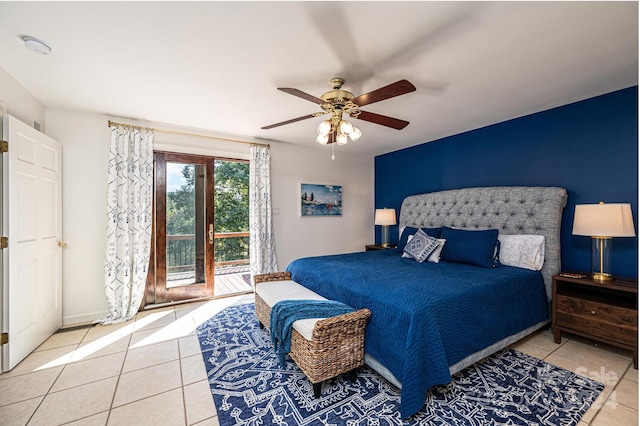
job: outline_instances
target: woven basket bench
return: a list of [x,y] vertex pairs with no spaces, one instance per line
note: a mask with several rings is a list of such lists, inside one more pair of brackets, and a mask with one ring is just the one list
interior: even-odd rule
[[[364,364],[364,334],[367,320],[371,314],[367,308],[346,314],[323,319],[306,319],[296,321],[293,325],[291,340],[291,348],[289,354],[313,385],[314,395],[317,399],[320,395],[322,381],[332,378],[344,373],[349,373],[353,382],[355,380],[357,369]],[[278,272],[276,273],[256,275],[253,277],[255,285],[255,310],[261,326],[269,328],[271,306],[281,300],[299,300],[304,299],[327,300],[292,280],[289,272]]]

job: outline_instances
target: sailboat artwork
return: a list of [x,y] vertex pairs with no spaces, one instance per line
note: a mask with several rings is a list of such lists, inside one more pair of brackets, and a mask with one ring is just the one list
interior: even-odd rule
[[300,192],[301,212],[301,217],[326,216],[342,216],[342,187],[337,185],[331,185],[309,184],[302,183]]

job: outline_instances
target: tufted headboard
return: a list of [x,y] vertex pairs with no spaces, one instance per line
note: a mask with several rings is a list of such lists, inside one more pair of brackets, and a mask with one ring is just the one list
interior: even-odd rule
[[554,187],[508,187],[482,187],[451,190],[408,196],[402,203],[399,222],[400,227],[406,226],[419,227],[434,227],[445,226],[464,229],[478,230],[493,228],[504,234],[536,234],[545,236],[545,259],[542,271],[548,300],[551,300],[552,276],[560,272],[560,232],[562,213],[567,201],[567,193],[564,188]]

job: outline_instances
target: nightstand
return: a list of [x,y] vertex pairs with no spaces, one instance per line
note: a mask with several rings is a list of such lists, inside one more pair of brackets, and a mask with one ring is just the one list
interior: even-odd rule
[[569,277],[559,274],[552,277],[552,327],[555,343],[560,343],[562,330],[568,332],[596,340],[632,351],[633,356],[634,368],[638,368],[637,357],[638,323],[637,302],[638,280],[617,277],[612,281],[597,281],[588,276],[581,278]]
[[397,246],[393,245],[391,245],[387,247],[381,246],[383,245],[374,244],[372,245],[366,245],[365,247],[365,251],[385,250],[386,249],[393,249]]

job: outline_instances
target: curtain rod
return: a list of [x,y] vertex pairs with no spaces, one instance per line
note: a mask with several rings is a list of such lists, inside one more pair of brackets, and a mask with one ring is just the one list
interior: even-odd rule
[[162,129],[140,126],[133,125],[129,124],[116,122],[109,120],[108,123],[108,127],[111,127],[111,125],[118,125],[151,130],[157,132],[185,136],[191,136],[204,138],[211,139],[215,139],[225,141],[245,144],[250,145],[252,144],[265,146],[270,147],[270,145],[262,143],[254,142],[250,142],[228,138],[218,137],[211,136],[193,133],[184,132]]

